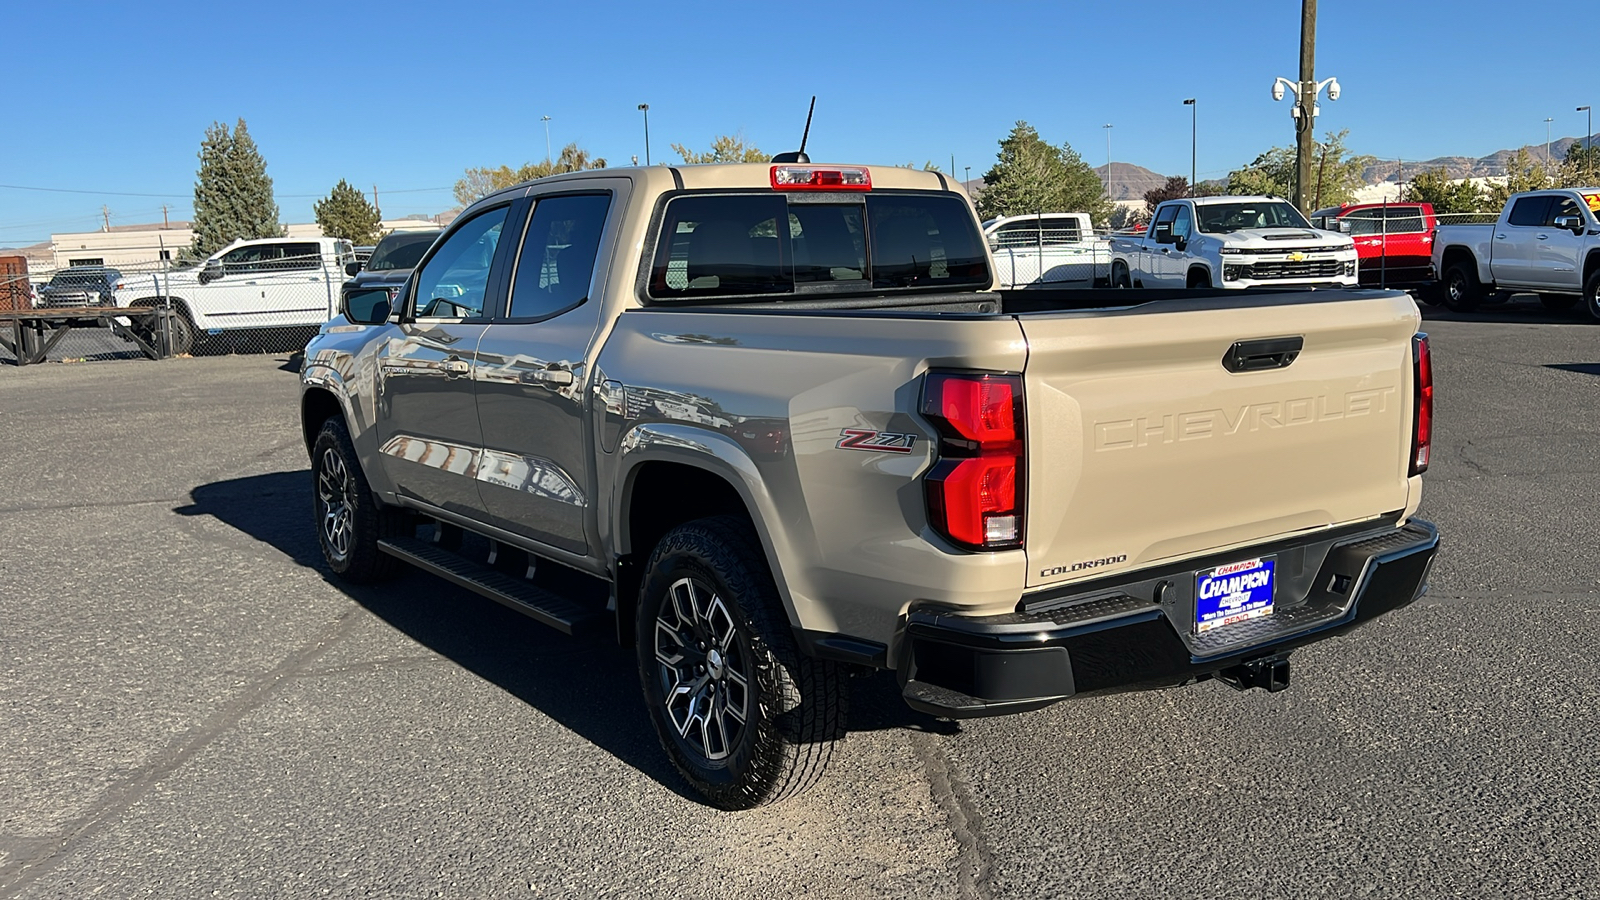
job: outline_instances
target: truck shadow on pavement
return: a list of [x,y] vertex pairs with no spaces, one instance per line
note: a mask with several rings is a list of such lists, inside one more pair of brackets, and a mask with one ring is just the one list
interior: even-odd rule
[[1483,322],[1505,323],[1510,322],[1530,324],[1568,324],[1573,325],[1596,324],[1594,319],[1580,305],[1568,310],[1553,311],[1544,307],[1534,294],[1519,294],[1502,302],[1483,303],[1475,311],[1464,313],[1453,312],[1441,306],[1419,305],[1424,321]]
[[[688,799],[699,799],[675,772],[659,745],[641,697],[635,656],[617,644],[608,629],[588,638],[568,638],[494,602],[419,571],[406,570],[394,580],[378,586],[354,586],[338,580],[325,568],[313,529],[310,470],[250,476],[202,485],[191,490],[191,503],[173,510],[181,516],[209,516],[277,550],[302,567],[316,569],[325,581],[422,646],[504,690],[620,760]],[[955,723],[915,712],[902,703],[892,672],[851,679],[850,731],[905,730],[952,734],[960,729]]]

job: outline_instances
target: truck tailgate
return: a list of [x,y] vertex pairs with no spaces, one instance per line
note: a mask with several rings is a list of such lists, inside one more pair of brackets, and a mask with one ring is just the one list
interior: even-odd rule
[[[1408,457],[1412,426],[1412,339],[1420,320],[1412,299],[1401,293],[1317,294],[1170,301],[1094,313],[1022,314],[1019,318],[1030,349],[1025,375],[1027,438],[1027,547],[1030,587],[1067,583],[1378,516],[1405,508],[1408,498]],[[1300,336],[1304,349],[1286,366],[1231,373],[1222,363],[1236,342]]]

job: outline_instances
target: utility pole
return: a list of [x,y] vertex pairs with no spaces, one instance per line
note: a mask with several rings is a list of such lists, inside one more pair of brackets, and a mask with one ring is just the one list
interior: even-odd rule
[[168,205],[163,204],[162,208],[163,214],[163,230],[170,229],[170,225],[168,219]]
[[1303,212],[1307,212],[1307,188],[1310,183],[1314,137],[1317,88],[1314,71],[1316,18],[1317,6],[1316,0],[1302,0],[1302,16],[1299,78],[1301,87],[1296,98],[1300,108],[1296,121],[1297,139],[1297,174],[1293,204]]
[[109,211],[107,206],[103,205],[102,210],[105,224],[104,229],[108,233],[110,228],[109,221]]
[[1182,101],[1186,105],[1191,106],[1192,117],[1191,136],[1191,175],[1189,185],[1189,195],[1192,199],[1195,195],[1195,183],[1197,175],[1196,169],[1197,147],[1197,98],[1189,98]]
[[1103,125],[1106,137],[1106,154],[1107,162],[1106,167],[1105,186],[1107,197],[1111,198],[1111,181],[1112,177],[1110,140],[1113,124],[1109,123]]

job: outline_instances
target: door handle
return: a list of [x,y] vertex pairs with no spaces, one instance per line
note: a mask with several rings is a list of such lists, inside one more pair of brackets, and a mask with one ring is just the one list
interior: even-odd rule
[[1539,241],[1547,240],[1549,236],[1541,233],[1536,236]]
[[1507,239],[1507,234],[1500,233],[1495,235],[1496,239],[1503,240]]
[[454,357],[450,357],[441,362],[440,367],[448,377],[461,376],[469,374],[471,370],[471,363],[467,361]]
[[525,383],[535,383],[558,386],[571,385],[575,379],[571,370],[559,368],[549,368],[530,371],[522,373],[521,380]]
[[1293,363],[1303,348],[1303,336],[1286,337],[1238,341],[1231,346],[1221,361],[1224,368],[1231,373],[1239,373],[1284,368]]

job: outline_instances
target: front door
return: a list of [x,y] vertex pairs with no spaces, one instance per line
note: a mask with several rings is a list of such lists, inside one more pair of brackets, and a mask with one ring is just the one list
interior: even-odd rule
[[483,211],[456,226],[422,263],[402,306],[400,334],[389,340],[379,355],[380,377],[376,426],[382,463],[399,493],[449,511],[472,516],[482,515],[476,479],[483,445],[476,406],[473,375],[488,318],[486,314],[504,294],[501,236],[510,210],[510,203]]
[[[1585,248],[1584,232],[1588,230],[1589,218],[1587,210],[1572,197],[1553,197],[1546,214],[1545,227],[1538,230],[1533,248],[1532,266],[1530,273],[1531,283],[1537,287],[1576,292],[1581,289],[1582,253]],[[1578,232],[1555,226],[1556,219],[1568,216],[1577,217],[1586,225]]]
[[[536,197],[510,276],[509,314],[489,326],[478,349],[477,408],[483,436],[483,453],[477,478],[490,523],[577,555],[589,552],[586,524],[595,505],[591,460],[595,451],[584,413],[588,374],[584,361],[599,326],[606,266],[596,262],[610,255],[610,242],[605,240],[608,210],[625,202],[609,191]],[[618,182],[614,191],[625,191],[627,182]]]

